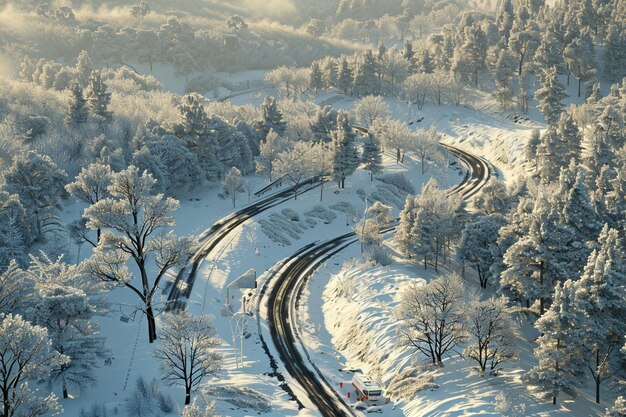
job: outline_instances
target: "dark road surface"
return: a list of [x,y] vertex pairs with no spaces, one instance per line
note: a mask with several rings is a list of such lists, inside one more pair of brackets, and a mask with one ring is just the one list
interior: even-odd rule
[[[305,346],[300,339],[297,322],[296,307],[303,285],[311,274],[326,260],[349,245],[357,241],[355,233],[351,231],[341,236],[309,247],[284,261],[281,268],[267,279],[261,295],[267,297],[267,314],[269,329],[273,343],[286,370],[306,392],[310,400],[324,417],[355,416],[354,412],[344,401],[342,397],[325,378],[322,373],[308,357]],[[448,191],[453,194],[461,194],[465,200],[476,194],[489,179],[491,174],[491,169],[488,163],[483,159],[472,155],[455,147],[441,144],[446,148],[468,167],[468,172],[461,182]],[[267,345],[261,334],[262,344]],[[274,361],[270,353],[270,359]]]

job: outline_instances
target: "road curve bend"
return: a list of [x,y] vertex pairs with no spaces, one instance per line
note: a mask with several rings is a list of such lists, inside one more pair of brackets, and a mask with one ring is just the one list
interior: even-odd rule
[[[312,361],[300,336],[297,311],[297,304],[306,280],[322,263],[338,252],[357,241],[355,233],[350,232],[338,237],[310,246],[287,259],[267,278],[260,295],[266,298],[266,313],[269,330],[273,344],[285,369],[306,393],[310,401],[324,417],[333,417],[354,416],[355,413]],[[463,199],[468,199],[479,191],[489,180],[492,170],[490,164],[482,158],[470,154],[454,146],[441,144],[459,159],[468,169],[466,176],[459,184],[449,189],[449,193],[462,195]],[[259,333],[262,343],[272,362],[275,362],[260,331]],[[355,128],[363,133],[363,128]],[[389,231],[396,228],[390,226]],[[260,317],[259,313],[258,318],[260,327]],[[263,304],[259,301],[259,306]]]

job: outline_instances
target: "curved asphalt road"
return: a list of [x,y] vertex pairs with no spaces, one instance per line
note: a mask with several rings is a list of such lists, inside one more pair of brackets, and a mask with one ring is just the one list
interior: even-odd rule
[[[274,345],[285,368],[304,390],[312,403],[324,417],[355,416],[354,412],[345,402],[342,397],[325,378],[310,358],[304,344],[300,338],[297,320],[297,303],[304,284],[308,278],[324,261],[351,244],[357,241],[355,233],[350,232],[336,238],[305,248],[282,263],[279,269],[270,276],[264,285],[261,294],[267,296],[267,316],[270,334]],[[461,182],[448,191],[452,194],[461,194],[466,200],[475,194],[484,186],[491,176],[491,166],[483,159],[472,155],[455,147],[442,144],[468,167],[469,171]],[[275,362],[260,331],[261,341],[273,364]],[[270,289],[269,285],[273,280],[274,284]],[[364,129],[356,128],[363,133]],[[388,231],[396,228],[391,226]]]

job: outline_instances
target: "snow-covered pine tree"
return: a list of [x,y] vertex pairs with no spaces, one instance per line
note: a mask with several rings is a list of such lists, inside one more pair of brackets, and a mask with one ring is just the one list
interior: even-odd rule
[[25,320],[20,315],[0,314],[0,368],[4,370],[0,375],[0,398],[2,402],[2,415],[9,417],[19,417],[24,416],[35,417],[58,414],[62,412],[62,408],[58,403],[56,397],[52,392],[43,398],[37,391],[29,388],[29,381],[46,379],[52,367],[67,362],[67,357],[61,356],[52,349],[47,329],[32,324]]
[[527,161],[533,165],[536,173],[538,170],[538,150],[541,143],[541,137],[539,129],[532,129],[530,137],[526,145],[525,153]]
[[69,398],[68,390],[72,385],[82,389],[88,386],[94,386],[96,382],[95,368],[98,368],[97,362],[107,354],[104,344],[104,338],[100,334],[100,327],[92,319],[97,316],[104,316],[108,314],[108,304],[97,294],[104,289],[88,281],[81,266],[64,264],[60,259],[53,261],[46,257],[38,258],[33,257],[28,272],[30,279],[35,282],[38,302],[34,303],[30,313],[34,323],[48,329],[48,334],[52,342],[52,348],[61,355],[67,356],[70,360],[51,368],[51,381],[60,381],[63,398]]
[[575,289],[572,281],[568,280],[563,285],[559,283],[555,286],[552,304],[547,312],[535,322],[535,326],[542,334],[537,340],[538,346],[533,350],[538,362],[523,378],[524,382],[536,388],[555,404],[561,391],[575,398],[578,396],[577,389],[584,383],[586,368],[584,360],[584,346],[579,334],[580,330],[575,327],[579,320],[580,312],[575,309]]
[[278,108],[275,97],[267,96],[264,100],[260,108],[262,116],[262,118],[256,122],[256,129],[261,140],[265,140],[270,130],[274,130],[279,135],[283,135],[286,128],[286,123],[283,118],[282,112]]
[[12,165],[4,172],[4,182],[3,189],[9,193],[18,195],[22,204],[29,214],[31,221],[31,230],[35,240],[41,241],[46,230],[59,224],[55,211],[60,207],[61,199],[66,196],[64,187],[66,176],[65,172],[61,169],[47,156],[43,156],[30,151],[29,152],[16,155],[13,159]]
[[593,43],[589,29],[585,28],[577,38],[567,45],[564,51],[564,56],[569,68],[573,71],[578,80],[578,97],[581,97],[582,83],[591,79],[595,75],[596,71],[594,62],[595,54]]
[[486,288],[488,284],[490,276],[490,269],[495,260],[495,248],[497,244],[498,234],[499,230],[506,224],[506,218],[500,214],[494,214],[479,216],[474,220],[467,223],[461,234],[460,240],[457,246],[456,257],[462,262],[466,262],[475,268],[478,274],[481,288]]
[[626,68],[626,48],[623,47],[626,43],[626,29],[623,22],[619,19],[611,19],[608,28],[608,33],[604,50],[604,72],[609,81],[616,82],[620,81],[620,78],[624,76],[624,68]]
[[111,93],[107,91],[107,86],[102,77],[101,73],[98,71],[93,71],[90,76],[85,91],[85,95],[88,101],[90,110],[93,116],[97,118],[100,123],[109,123],[112,119],[112,114],[108,109],[111,99]]
[[[354,74],[354,78],[352,90],[354,95],[359,96],[366,96],[366,95],[379,93],[378,85],[377,68],[376,60],[371,50],[368,50],[357,62]],[[343,71],[343,67],[340,75]]]
[[354,83],[354,79],[353,74],[346,57],[342,57],[339,68],[337,78],[337,83],[336,87],[345,94],[348,94],[352,89]]
[[622,367],[622,360],[619,350],[623,345],[626,332],[626,324],[623,319],[626,315],[626,300],[624,293],[626,286],[626,257],[617,231],[606,226],[600,232],[597,242],[598,249],[593,251],[588,260],[581,277],[575,284],[575,291],[577,307],[581,312],[581,323],[576,327],[582,331],[579,336],[585,347],[585,357],[587,365],[595,384],[596,392],[595,401],[600,403],[600,387],[603,382],[616,376]]
[[578,171],[575,182],[568,194],[563,209],[563,216],[566,223],[574,229],[582,241],[586,242],[595,240],[601,228],[601,224],[591,202],[588,190],[585,184],[585,177],[582,171]]
[[70,100],[68,108],[66,111],[65,122],[68,125],[76,126],[85,123],[88,117],[87,101],[83,95],[83,90],[79,83],[74,83],[70,88]]
[[334,133],[333,160],[333,179],[337,181],[340,188],[345,188],[345,178],[353,174],[359,163],[359,157],[355,141],[355,135],[349,122],[347,114],[340,110],[337,119],[337,129]]
[[4,191],[0,191],[0,270],[4,268],[14,261],[23,266],[27,263],[27,256],[28,250],[34,238],[30,230],[31,225],[30,218],[27,211],[22,204],[17,194],[10,194]]
[[79,53],[76,64],[77,80],[81,88],[86,88],[93,70],[93,65],[89,56],[88,52],[83,50]]
[[560,145],[557,151],[558,158],[561,162],[561,167],[573,160],[579,162],[582,150],[582,136],[570,112],[564,112],[559,119],[556,132],[560,140]]
[[309,88],[317,92],[324,87],[323,75],[318,62],[314,61],[311,66],[311,70],[309,80]]
[[364,169],[370,172],[370,180],[373,181],[373,175],[382,172],[382,155],[380,146],[380,142],[376,136],[370,132],[364,140],[363,149],[361,157],[361,161]]
[[414,239],[413,230],[416,212],[415,197],[409,194],[406,198],[404,206],[400,214],[399,222],[395,232],[394,241],[400,252],[407,255],[411,258]]
[[556,67],[552,67],[544,70],[542,77],[541,87],[535,92],[535,97],[539,102],[537,107],[549,124],[555,125],[564,109],[564,105],[561,101],[567,97],[564,86],[559,82]]

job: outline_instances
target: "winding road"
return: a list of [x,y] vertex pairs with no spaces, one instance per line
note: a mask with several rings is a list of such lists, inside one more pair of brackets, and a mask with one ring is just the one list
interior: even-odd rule
[[179,271],[172,286],[170,287],[166,305],[166,311],[180,310],[186,308],[186,302],[190,297],[196,278],[198,270],[202,263],[221,241],[223,240],[240,225],[253,216],[263,212],[292,198],[297,187],[299,194],[316,188],[321,184],[319,180],[309,179],[295,186],[287,188],[243,208],[216,222],[199,237],[199,246],[187,265]]
[[[297,304],[306,280],[322,263],[357,240],[353,231],[333,239],[307,247],[283,262],[280,267],[267,279],[261,293],[267,300],[266,312],[269,330],[273,344],[285,369],[307,394],[308,398],[324,417],[355,416],[354,412],[345,402],[342,397],[327,380],[311,359],[300,336],[297,311]],[[488,162],[450,145],[441,144],[469,168],[464,180],[449,190],[449,194],[459,194],[468,199],[479,191],[488,181],[491,175],[492,169]],[[262,343],[272,363],[276,363],[269,350],[261,332],[260,335]],[[391,226],[388,231],[396,228]]]

